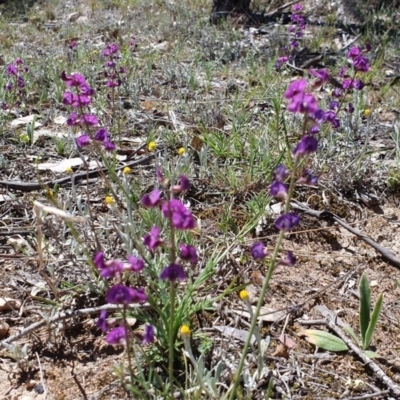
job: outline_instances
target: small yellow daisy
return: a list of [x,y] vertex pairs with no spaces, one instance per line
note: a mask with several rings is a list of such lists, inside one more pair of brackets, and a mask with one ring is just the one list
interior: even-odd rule
[[51,189],[50,188],[47,192],[47,195],[51,198],[55,197],[54,196],[54,191]]
[[180,334],[185,336],[189,336],[191,333],[191,332],[190,328],[186,325],[182,325],[180,329]]
[[105,199],[106,204],[111,204],[115,203],[115,201],[113,197],[111,196],[106,196]]
[[365,109],[363,113],[364,116],[367,117],[371,114],[371,110],[369,109]]
[[67,166],[65,170],[67,173],[72,173],[73,171],[71,166]]
[[127,175],[125,174],[130,174],[132,170],[131,169],[130,167],[125,167],[123,170],[123,174]]
[[246,301],[249,297],[249,292],[246,290],[242,290],[241,292],[240,290],[239,296],[242,301]]
[[180,155],[181,156],[182,155],[186,152],[185,148],[181,147],[182,148],[179,148],[177,152],[179,156]]
[[151,152],[153,152],[156,148],[157,145],[156,142],[152,141],[150,142],[149,142],[148,146],[148,150]]

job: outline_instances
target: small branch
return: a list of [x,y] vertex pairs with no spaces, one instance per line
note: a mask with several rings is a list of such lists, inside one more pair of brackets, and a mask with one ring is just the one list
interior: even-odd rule
[[[118,305],[111,304],[108,304],[98,307],[69,311],[60,312],[55,315],[47,320],[45,319],[32,324],[18,333],[9,337],[6,339],[0,342],[0,348],[3,348],[7,344],[11,343],[20,338],[27,335],[44,326],[50,324],[63,320],[100,313],[103,310],[110,311],[123,311],[123,307]],[[139,304],[130,305],[129,308],[133,309],[139,307],[147,307],[150,305],[147,303],[138,305]]]

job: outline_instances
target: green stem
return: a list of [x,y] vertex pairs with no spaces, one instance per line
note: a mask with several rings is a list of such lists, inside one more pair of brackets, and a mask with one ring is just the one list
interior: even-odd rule
[[173,366],[174,362],[174,347],[175,343],[174,326],[175,291],[175,282],[171,282],[170,287],[170,309],[169,332],[169,364],[168,369],[170,389],[171,394],[171,398],[173,398],[173,390],[174,370]]
[[133,384],[133,372],[131,356],[130,347],[130,333],[129,326],[127,322],[127,307],[124,303],[123,310],[123,322],[126,334],[126,347],[128,363],[129,373],[130,377],[130,381],[131,387]]

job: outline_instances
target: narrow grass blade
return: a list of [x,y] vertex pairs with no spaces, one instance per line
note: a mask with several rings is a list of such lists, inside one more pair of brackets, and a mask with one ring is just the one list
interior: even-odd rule
[[343,327],[343,330],[351,336],[355,342],[356,343],[359,345],[360,343],[359,339],[351,326],[347,326]]
[[364,344],[366,343],[365,339],[368,328],[370,321],[371,294],[369,282],[367,276],[364,274],[362,274],[359,287],[360,301],[360,310],[359,314],[361,335],[363,347],[364,349]]
[[366,350],[369,346],[373,336],[382,307],[383,303],[383,293],[381,293],[378,298],[371,316],[370,322],[365,336],[365,340],[363,343],[363,349]]
[[301,332],[301,335],[307,336],[309,342],[313,344],[318,347],[328,351],[336,352],[345,351],[349,349],[343,340],[327,332],[318,330],[305,330]]

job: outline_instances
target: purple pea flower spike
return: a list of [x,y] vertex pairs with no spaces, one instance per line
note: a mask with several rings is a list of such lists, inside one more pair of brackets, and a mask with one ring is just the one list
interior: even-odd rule
[[107,343],[112,344],[120,344],[125,341],[126,335],[127,337],[127,332],[124,326],[120,326],[113,329],[108,333],[106,339]]
[[264,246],[261,242],[256,242],[258,243],[253,244],[250,251],[252,256],[255,260],[260,260],[265,258],[267,254],[267,252]]
[[155,330],[154,326],[150,325],[146,325],[144,331],[144,333],[142,341],[143,344],[148,344],[154,342]]
[[170,219],[172,224],[176,229],[185,230],[194,229],[196,226],[196,222],[190,211],[177,199],[171,199],[171,200],[164,202],[161,207],[163,213],[165,217]]
[[289,212],[291,213],[281,215],[275,222],[275,226],[278,230],[287,232],[298,226],[300,221],[300,217],[296,214],[292,212]]
[[169,280],[167,281],[173,282],[178,281],[176,280],[182,281],[186,279],[186,274],[182,267],[180,265],[176,264],[170,264],[168,267],[164,268],[164,269],[160,274],[160,279],[165,280]]

